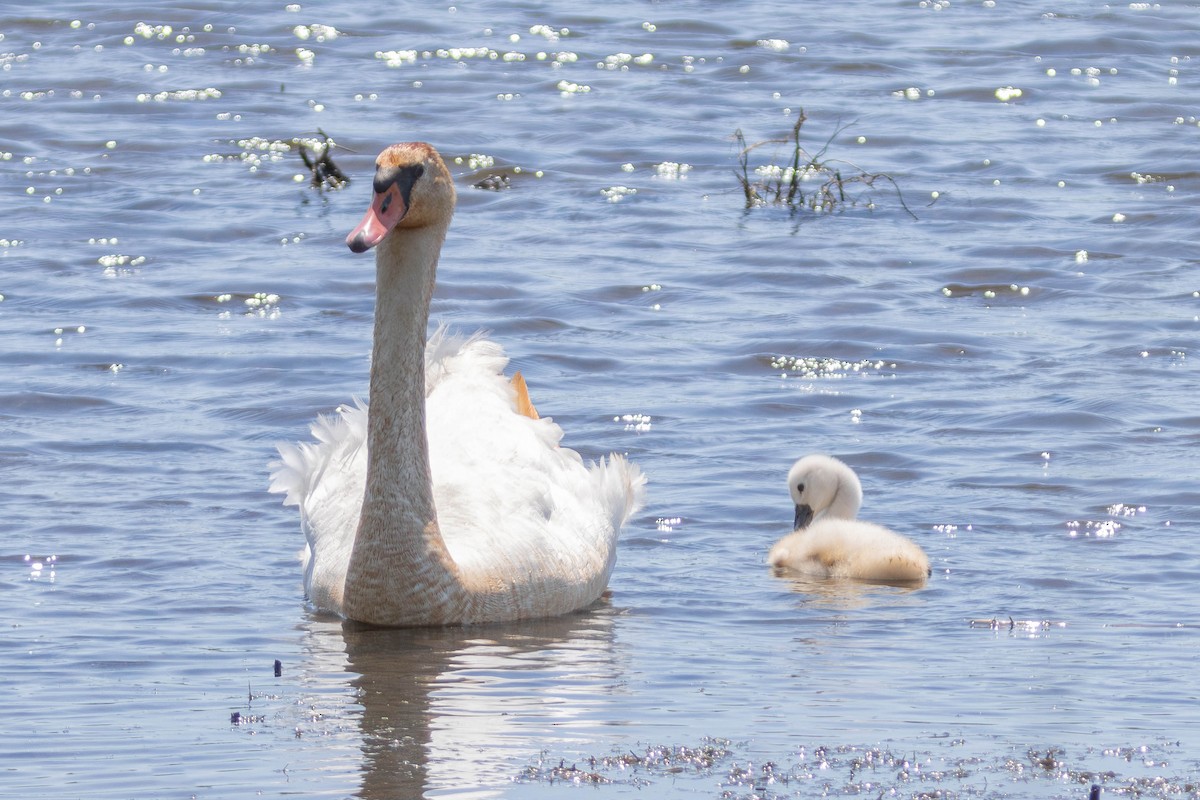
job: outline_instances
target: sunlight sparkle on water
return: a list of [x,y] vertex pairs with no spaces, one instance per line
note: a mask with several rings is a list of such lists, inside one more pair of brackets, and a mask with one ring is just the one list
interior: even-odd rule
[[629,53],[617,53],[606,56],[602,61],[596,63],[596,68],[612,71],[628,71],[630,65],[645,66],[649,65],[653,62],[654,58],[653,54],[646,53],[636,56]]
[[137,102],[141,103],[150,102],[164,102],[169,100],[202,101],[213,99],[219,99],[222,95],[221,91],[215,88],[210,88],[167,91],[162,91],[155,93],[139,93],[136,97]]
[[[271,319],[277,319],[282,315],[279,307],[280,295],[273,293],[257,292],[253,294],[242,297],[242,304],[245,309],[244,316]],[[224,305],[230,303],[235,299],[235,295],[231,293],[221,293],[212,298],[219,305]],[[223,319],[230,319],[233,315],[231,310],[222,310],[219,315]]]
[[24,557],[24,562],[30,570],[28,580],[33,581],[39,580],[46,577],[50,582],[54,582],[56,576],[57,556],[53,555],[40,559],[27,554]]
[[656,519],[656,529],[660,532],[668,533],[674,531],[675,527],[682,523],[682,517],[661,517]]
[[592,88],[588,85],[575,83],[564,79],[559,81],[556,85],[557,89],[564,98],[572,95],[589,93]]
[[[134,27],[133,34],[144,39],[152,39],[165,40],[169,38],[173,32],[172,26],[168,25],[153,25],[143,22],[138,22]],[[132,44],[134,40],[132,37],[126,37],[125,44]]]
[[1113,520],[1094,521],[1086,520],[1074,520],[1066,523],[1069,536],[1073,538],[1077,537],[1110,538],[1116,535],[1122,528],[1121,524]]
[[773,181],[780,181],[784,184],[791,184],[795,176],[802,181],[823,177],[825,173],[823,167],[814,163],[810,163],[799,168],[769,164],[759,166],[754,169],[755,174],[765,179]]
[[464,165],[473,170],[489,168],[495,166],[495,158],[489,155],[472,153],[465,157],[459,156],[454,158],[454,163],[460,165]]
[[769,366],[774,370],[780,370],[782,378],[797,377],[808,379],[841,379],[857,374],[877,373],[884,369],[895,370],[896,364],[881,360],[865,359],[850,361],[829,357],[773,356]]
[[103,267],[103,276],[109,278],[133,274],[136,268],[142,266],[146,261],[146,256],[132,256],[120,254],[109,254],[98,258],[97,263]]
[[687,174],[692,168],[690,164],[667,161],[656,165],[654,168],[657,177],[668,179],[679,179],[686,178]]
[[311,39],[317,42],[323,42],[336,39],[340,33],[337,29],[332,26],[317,23],[310,25],[298,25],[293,28],[293,34],[298,38],[305,41]]
[[[294,146],[288,141],[267,139],[262,137],[252,137],[228,142],[240,148],[240,153],[210,153],[201,157],[203,161],[209,163],[219,163],[229,161],[237,161],[246,165],[251,172],[257,172],[258,168],[266,163],[283,161]],[[301,141],[314,147],[324,145],[323,140],[307,139]]]
[[790,47],[790,43],[786,39],[758,39],[755,44],[759,47],[777,52],[781,52],[785,51]]
[[638,413],[627,413],[622,415],[614,416],[613,421],[619,423],[623,423],[625,431],[642,433],[647,432],[651,429],[652,423],[652,418],[650,415]]
[[557,42],[560,38],[569,35],[570,31],[565,27],[556,29],[551,26],[543,24],[535,24],[529,28],[529,34],[536,36],[540,36],[550,42]]
[[606,188],[601,190],[601,194],[611,203],[617,203],[625,198],[636,194],[638,189],[622,186],[615,186]]

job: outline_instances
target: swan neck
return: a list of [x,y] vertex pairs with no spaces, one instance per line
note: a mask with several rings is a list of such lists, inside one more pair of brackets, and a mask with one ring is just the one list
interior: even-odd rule
[[369,465],[367,479],[368,500],[378,501],[387,495],[392,511],[412,515],[424,523],[435,521],[425,422],[425,350],[429,310],[442,237],[432,238],[426,228],[404,234],[395,231],[381,242],[376,255],[376,300],[370,383],[368,427]]
[[862,498],[861,486],[856,477],[850,475],[848,479],[844,478],[838,482],[834,495],[824,512],[823,516],[839,519],[856,519],[861,506]]
[[444,226],[392,231],[379,245],[376,255],[376,301],[368,418],[368,463],[363,504],[345,585],[345,611],[351,618],[380,625],[439,624],[430,614],[459,614],[461,588],[456,567],[441,538],[433,496],[425,415],[425,350],[428,316],[439,253],[446,232]]

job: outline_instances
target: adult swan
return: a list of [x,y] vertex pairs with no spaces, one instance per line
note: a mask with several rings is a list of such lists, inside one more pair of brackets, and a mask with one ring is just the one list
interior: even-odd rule
[[280,446],[281,460],[273,465],[271,489],[299,508],[307,544],[303,558],[306,595],[315,606],[356,621],[385,626],[421,626],[477,623],[559,615],[588,606],[602,595],[614,565],[619,529],[641,503],[645,480],[638,468],[617,454],[586,468],[577,452],[558,445],[563,431],[549,419],[538,419],[519,376],[510,381],[502,373],[507,360],[499,346],[480,337],[454,341],[440,330],[425,341],[438,257],[454,210],[455,192],[449,171],[434,148],[424,143],[400,143],[386,148],[377,159],[372,206],[346,240],[352,252],[376,250],[376,303],[369,406],[340,407],[336,417],[319,419],[311,428],[317,442]]

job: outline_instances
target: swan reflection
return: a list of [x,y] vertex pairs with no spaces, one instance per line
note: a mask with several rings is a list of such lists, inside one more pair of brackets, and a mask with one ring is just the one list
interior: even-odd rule
[[791,591],[803,596],[802,605],[837,608],[846,610],[869,607],[878,603],[893,604],[901,597],[917,594],[924,585],[907,582],[867,581],[821,577],[775,568],[773,572],[777,578],[784,580]]
[[[461,628],[380,629],[347,622],[313,620],[310,629],[310,675],[315,681],[345,684],[346,672],[357,699],[344,716],[357,717],[362,751],[359,797],[369,800],[422,797],[453,791],[456,797],[494,797],[503,793],[524,763],[548,747],[592,743],[619,679],[612,648],[612,609],[602,608],[582,614],[545,620]],[[554,741],[545,739],[548,728],[556,732]]]

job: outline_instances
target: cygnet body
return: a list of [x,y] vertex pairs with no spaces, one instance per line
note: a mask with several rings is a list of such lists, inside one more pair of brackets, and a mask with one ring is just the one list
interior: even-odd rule
[[780,539],[771,549],[767,562],[781,572],[792,572],[821,577],[851,579],[884,583],[916,584],[924,582],[931,572],[928,557],[915,542],[882,526],[856,519],[863,497],[861,483],[852,469],[838,459],[825,455],[809,455],[797,461],[789,471],[788,484],[795,507],[794,531]]

